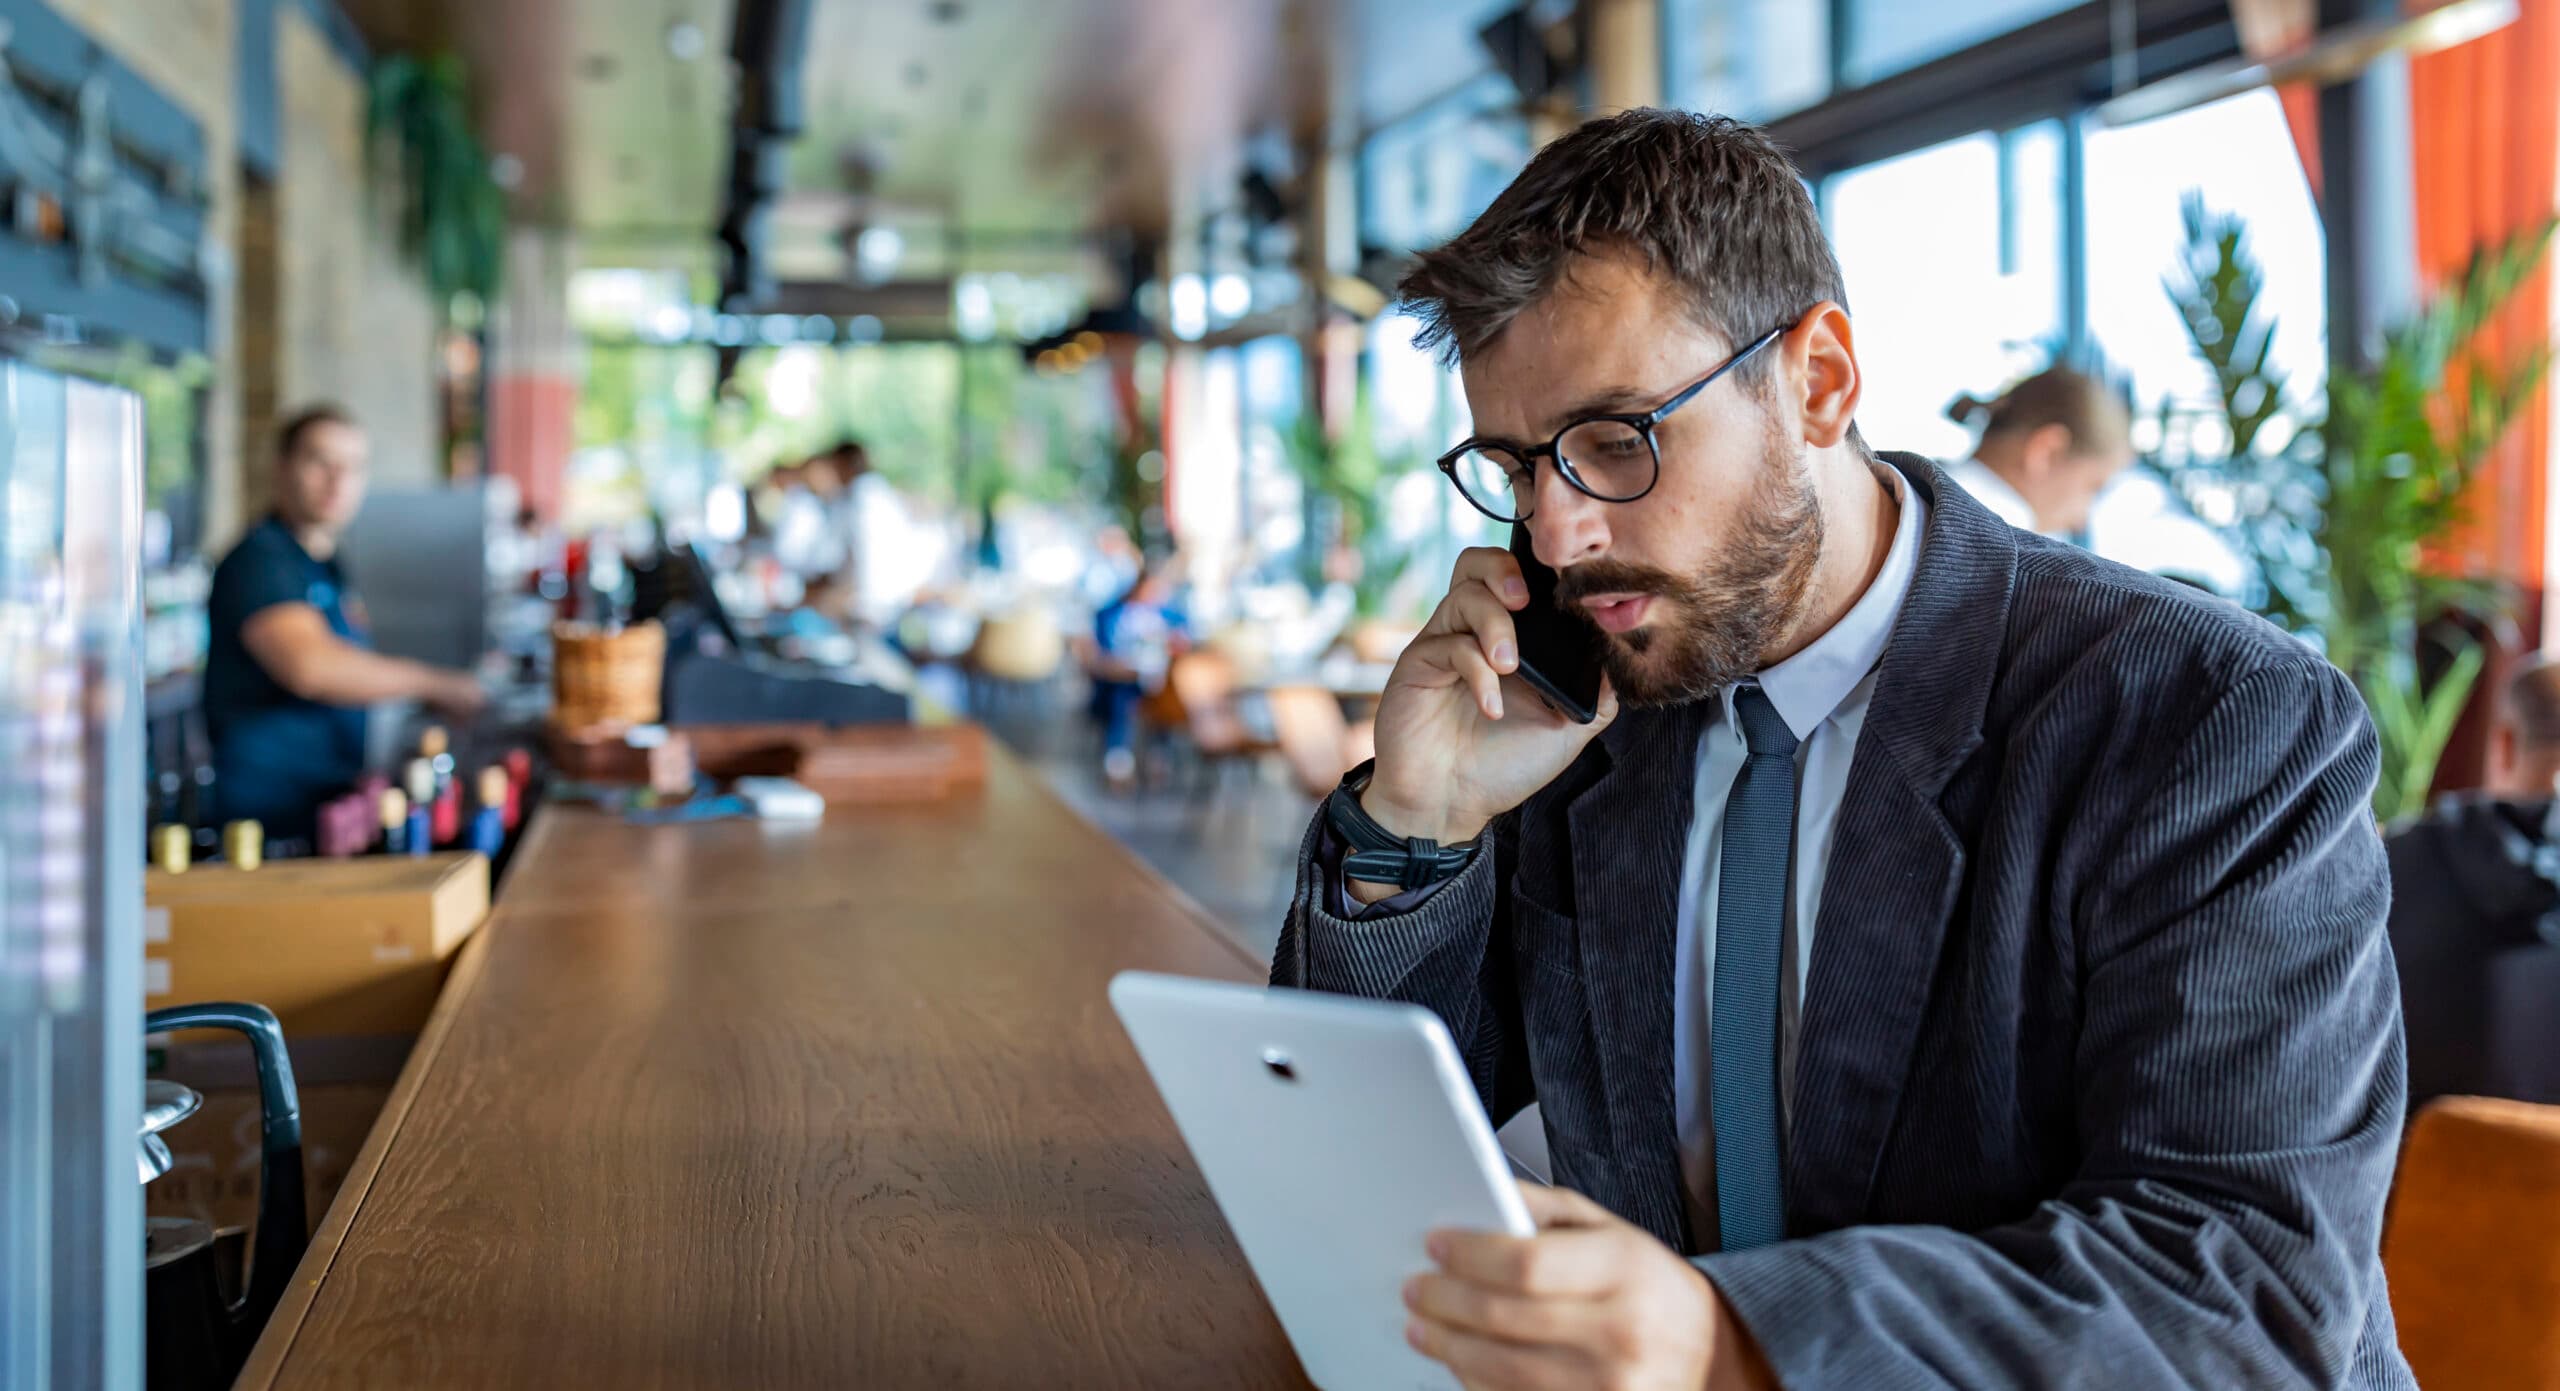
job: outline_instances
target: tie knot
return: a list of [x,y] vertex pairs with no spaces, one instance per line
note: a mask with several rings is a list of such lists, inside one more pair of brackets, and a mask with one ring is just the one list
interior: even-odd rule
[[1736,688],[1733,696],[1736,718],[1750,754],[1757,756],[1763,755],[1792,756],[1800,742],[1763,690],[1755,685]]

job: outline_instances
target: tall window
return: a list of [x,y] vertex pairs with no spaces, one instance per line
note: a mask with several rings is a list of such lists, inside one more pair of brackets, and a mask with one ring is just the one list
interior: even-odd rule
[[1663,0],[1661,15],[1666,97],[1678,106],[1763,122],[1815,104],[1830,93],[1830,6],[1805,0]]
[[1960,393],[1987,394],[2050,361],[2062,333],[2060,255],[2058,130],[2042,126],[2012,137],[2005,155],[2001,138],[1982,133],[1857,169],[1835,179],[1828,191],[1830,232],[1843,269],[1864,382],[1859,416],[1863,433],[1873,446],[1954,458],[1969,451],[1971,434],[1946,416],[1948,404]]
[[1516,176],[1531,154],[1525,121],[1513,107],[1514,97],[1507,85],[1489,74],[1434,113],[1380,130],[1362,149],[1360,159],[1362,241],[1394,250],[1411,250],[1438,243],[1462,230]]
[[[2325,378],[2325,257],[2319,216],[2277,97],[2261,90],[2124,129],[2089,129],[2085,135],[2089,323],[2096,345],[2127,380],[2136,404],[2136,445],[2147,452],[2159,446],[2158,416],[2164,403],[2207,404],[2214,390],[2164,284],[2186,246],[2180,203],[2189,192],[2200,193],[2208,207],[2242,217],[2265,284],[2258,311],[2276,325],[2270,361],[2288,379],[2287,396],[2298,407],[2315,407]],[[2099,553],[2137,567],[2199,578],[2225,593],[2238,593],[2248,579],[2241,561],[2171,499],[2158,479],[2137,470],[2102,497],[2091,519],[2090,542]]]
[[2209,393],[2210,382],[2162,282],[2183,257],[2182,200],[2190,192],[2200,193],[2209,208],[2243,217],[2266,286],[2259,310],[2277,325],[2270,359],[2293,378],[2297,402],[2316,399],[2325,373],[2325,258],[2320,218],[2276,95],[2261,90],[2124,129],[2090,128],[2085,136],[2089,328],[2110,359],[2130,374],[2138,403],[2153,408],[2166,396],[2190,398]]

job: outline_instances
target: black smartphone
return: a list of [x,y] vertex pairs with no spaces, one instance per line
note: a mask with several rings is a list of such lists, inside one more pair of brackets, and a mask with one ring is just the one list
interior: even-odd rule
[[1589,724],[1596,719],[1603,672],[1600,647],[1602,636],[1593,626],[1556,606],[1557,575],[1535,558],[1526,526],[1514,523],[1509,548],[1520,566],[1528,592],[1528,605],[1512,615],[1518,642],[1518,675],[1534,689],[1550,707],[1576,723]]

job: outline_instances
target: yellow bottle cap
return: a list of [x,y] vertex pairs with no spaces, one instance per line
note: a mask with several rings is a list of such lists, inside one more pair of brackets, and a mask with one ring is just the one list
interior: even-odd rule
[[263,827],[257,820],[243,819],[227,823],[224,830],[224,850],[226,858],[234,868],[242,870],[255,870],[261,867],[263,860]]

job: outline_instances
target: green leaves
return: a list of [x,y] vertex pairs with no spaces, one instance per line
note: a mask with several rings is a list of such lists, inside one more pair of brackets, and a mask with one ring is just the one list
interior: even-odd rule
[[502,285],[507,217],[506,197],[489,172],[489,159],[471,123],[466,75],[458,57],[447,53],[425,58],[397,52],[377,59],[367,79],[367,151],[376,199],[389,199],[389,213],[404,255],[419,267],[441,315],[450,322],[463,295],[493,303]]
[[[2495,619],[2509,602],[2502,584],[2432,572],[2422,561],[2423,548],[2463,521],[2470,483],[2551,371],[2552,350],[2539,343],[2503,363],[2490,360],[2473,341],[2543,260],[2560,220],[2548,221],[2482,253],[2416,316],[2386,334],[2380,357],[2368,366],[2332,364],[2324,418],[2302,411],[2284,448],[2263,448],[2267,427],[2285,415],[2283,383],[2267,365],[2274,326],[2256,308],[2264,280],[2237,217],[2212,212],[2192,193],[2182,204],[2188,239],[2180,268],[2165,283],[2217,396],[2210,420],[2223,447],[2174,452],[2156,465],[2201,516],[2229,518],[2219,529],[2256,565],[2262,590],[2251,601],[2266,617],[2313,641],[2354,680],[2373,713],[2384,763],[2374,806],[2385,821],[2421,810],[2446,742],[2478,677],[2484,654],[2464,622]],[[2449,664],[2430,682],[2421,680],[2416,655],[2423,639],[2451,652]],[[2180,411],[2164,407],[2164,439],[2174,439]]]
[[2480,674],[2485,654],[2476,642],[2465,642],[2455,654],[2450,665],[2423,693],[2413,680],[2376,683],[2363,689],[2375,723],[2383,764],[2375,795],[2376,815],[2387,822],[2422,810],[2445,746]]
[[1362,616],[1378,616],[1390,591],[1412,563],[1413,556],[1392,537],[1385,523],[1386,500],[1396,480],[1426,464],[1416,456],[1383,454],[1376,446],[1373,402],[1365,381],[1353,399],[1350,417],[1337,438],[1329,436],[1313,413],[1302,413],[1282,437],[1285,455],[1310,498],[1321,499],[1334,514],[1334,535],[1310,528],[1308,583],[1321,586],[1324,554],[1336,539],[1357,549],[1361,561],[1359,579],[1354,583],[1355,607]]

